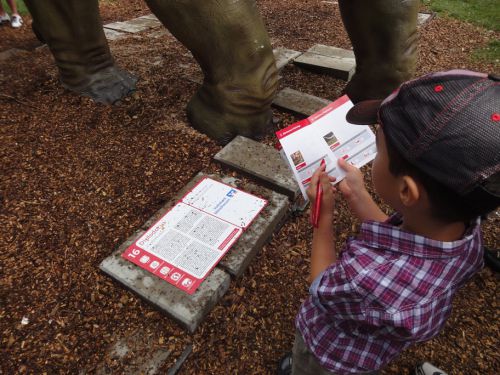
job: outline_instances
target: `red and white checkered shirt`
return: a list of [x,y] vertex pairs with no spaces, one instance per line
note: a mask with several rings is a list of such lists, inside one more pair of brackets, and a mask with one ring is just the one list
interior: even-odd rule
[[432,240],[400,229],[401,215],[393,215],[386,223],[366,222],[362,224],[359,236],[348,240],[338,260],[317,277],[310,287],[310,295],[303,303],[296,320],[296,325],[309,349],[326,369],[340,375],[378,370],[390,362],[403,350],[415,342],[428,340],[438,334],[451,312],[452,298],[460,287],[483,266],[483,253],[479,219],[470,225],[462,239],[450,242]]

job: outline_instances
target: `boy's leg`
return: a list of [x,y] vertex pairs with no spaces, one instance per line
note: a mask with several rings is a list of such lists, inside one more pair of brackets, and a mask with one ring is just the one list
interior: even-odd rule
[[[305,344],[300,332],[296,330],[295,338],[292,355],[292,375],[335,375],[335,373],[327,370],[321,366],[319,362],[316,358],[309,350]],[[365,373],[365,375],[377,375],[379,371],[375,371],[370,373]]]
[[334,373],[327,370],[322,367],[314,356],[309,350],[305,344],[301,335],[299,331],[297,330],[295,335],[295,339],[293,347],[292,368],[292,375],[335,375]]

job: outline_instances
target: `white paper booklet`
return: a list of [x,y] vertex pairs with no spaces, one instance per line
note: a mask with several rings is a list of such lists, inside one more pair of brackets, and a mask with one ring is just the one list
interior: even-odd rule
[[123,253],[122,257],[132,262],[190,294],[192,294],[234,243],[267,204],[266,200],[209,178],[204,178],[169,211],[149,229]]
[[303,196],[307,200],[306,190],[310,182],[312,174],[319,167],[322,160],[326,161],[326,170],[329,175],[336,177],[336,183],[340,182],[346,175],[337,164],[338,158],[343,158],[356,167],[360,167],[373,160],[376,154],[375,136],[369,126],[363,125],[354,125],[347,122],[345,118],[348,111],[353,105],[349,98],[345,95],[304,120],[295,123],[286,128],[276,132],[277,136],[282,148],[281,153],[289,165],[300,187]]

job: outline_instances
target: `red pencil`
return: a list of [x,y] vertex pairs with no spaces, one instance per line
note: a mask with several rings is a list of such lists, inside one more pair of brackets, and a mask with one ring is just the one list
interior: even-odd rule
[[[322,195],[323,191],[319,180],[317,185],[316,192],[316,196],[313,209],[312,210],[312,223],[315,228],[319,227],[319,222],[321,206]],[[321,162],[320,166],[323,166],[325,163],[324,158]]]

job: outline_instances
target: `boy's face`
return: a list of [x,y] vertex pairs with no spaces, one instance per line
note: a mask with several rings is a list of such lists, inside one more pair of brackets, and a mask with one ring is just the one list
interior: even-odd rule
[[389,159],[387,149],[385,136],[381,126],[377,126],[376,136],[377,154],[373,162],[372,169],[372,182],[375,189],[380,198],[384,200],[388,205],[397,210],[400,204],[399,199],[398,182],[398,178],[392,175],[389,170]]

